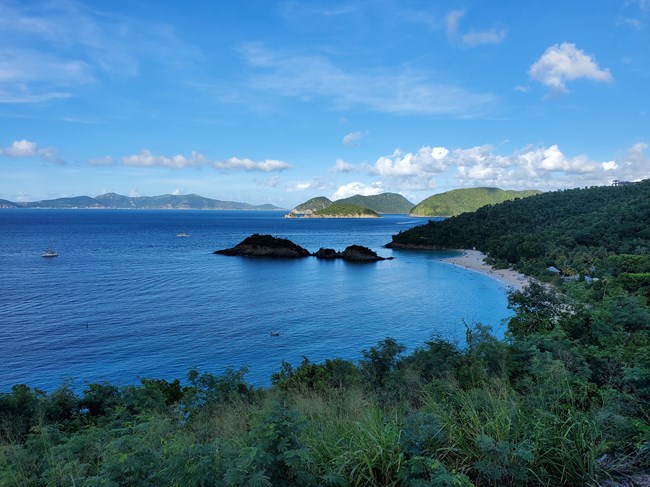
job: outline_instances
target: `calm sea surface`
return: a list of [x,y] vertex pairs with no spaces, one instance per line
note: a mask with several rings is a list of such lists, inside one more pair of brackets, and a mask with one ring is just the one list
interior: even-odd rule
[[[284,359],[297,365],[304,355],[315,361],[338,357],[357,360],[361,352],[389,335],[413,349],[435,334],[462,342],[466,323],[489,323],[500,333],[503,329],[502,320],[509,315],[504,288],[494,279],[440,262],[441,253],[383,250],[392,235],[425,221],[402,216],[386,216],[380,219],[283,219],[283,212],[215,211],[63,210],[7,210],[0,211],[0,390],[5,391],[18,382],[50,390],[71,378],[76,389],[101,380],[125,385],[146,377],[183,379],[190,367],[219,374],[227,367],[249,367],[248,382],[265,386]],[[311,251],[325,246],[341,250],[352,243],[367,246],[394,260],[362,265],[339,261],[254,259],[213,255],[214,250],[232,246],[254,232],[288,238]],[[48,259],[39,255],[51,245],[61,256]],[[185,238],[176,237],[179,232],[190,234]]]

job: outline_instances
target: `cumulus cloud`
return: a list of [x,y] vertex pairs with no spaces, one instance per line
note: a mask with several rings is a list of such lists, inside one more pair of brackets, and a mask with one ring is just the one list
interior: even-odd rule
[[347,145],[348,146],[357,146],[359,145],[362,138],[365,134],[359,131],[355,131],[355,132],[348,133],[348,134],[344,136],[342,140],[343,144]]
[[637,143],[616,160],[596,161],[583,154],[568,156],[555,144],[539,147],[529,146],[506,155],[499,154],[491,144],[450,150],[444,147],[425,146],[416,152],[403,153],[399,149],[389,156],[379,157],[374,165],[363,166],[370,177],[382,176],[390,187],[405,191],[422,191],[436,187],[436,178],[443,178],[451,186],[495,186],[503,188],[521,189],[526,188],[555,189],[580,186],[609,184],[613,179],[636,180],[650,177],[650,159],[647,154],[648,146],[644,143]]
[[530,78],[538,81],[550,88],[552,94],[561,94],[567,92],[566,82],[582,78],[603,82],[607,82],[613,80],[609,69],[601,69],[592,56],[577,48],[575,44],[566,42],[561,44],[556,44],[548,48],[544,53],[530,68],[528,72]]
[[2,154],[11,157],[28,157],[33,156],[37,154],[37,145],[33,142],[25,140],[21,140],[19,141],[14,141],[11,146],[7,148],[2,150]]
[[47,162],[53,162],[59,164],[64,164],[63,160],[59,158],[57,150],[51,147],[39,148],[36,143],[24,139],[22,140],[14,141],[9,147],[2,149],[0,147],[0,155],[7,157],[18,158],[25,158],[36,157]]
[[[138,154],[121,157],[122,163],[126,166],[153,167],[164,167],[178,169],[205,167],[212,167],[219,170],[228,171],[235,171],[240,170],[247,171],[272,172],[285,170],[291,167],[289,164],[283,161],[269,159],[257,162],[247,158],[241,158],[233,157],[228,159],[213,161],[207,158],[201,153],[194,151],[188,156],[182,154],[171,156],[155,155],[149,150],[144,149]],[[110,161],[110,156],[93,161],[95,165],[102,161]]]
[[446,158],[450,150],[443,147],[434,147],[424,146],[415,153],[404,153],[398,149],[393,152],[390,156],[383,156],[377,159],[373,166],[367,166],[368,172],[372,175],[376,175],[392,177],[417,177],[433,173],[442,173],[447,167]]
[[350,173],[355,171],[356,170],[355,166],[341,159],[337,159],[336,164],[335,162],[334,170],[335,172],[344,173]]
[[377,181],[367,185],[360,182],[352,182],[339,187],[336,192],[332,195],[331,199],[336,200],[357,195],[367,196],[376,195],[384,192],[383,186],[381,181]]

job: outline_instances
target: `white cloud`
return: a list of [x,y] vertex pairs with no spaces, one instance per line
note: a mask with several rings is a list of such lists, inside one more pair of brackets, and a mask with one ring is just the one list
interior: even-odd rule
[[177,188],[170,194],[175,195],[180,195],[181,193],[180,189],[178,188]]
[[530,88],[530,86],[524,85],[518,85],[514,87],[514,90],[522,93],[526,93],[529,92]]
[[592,57],[577,48],[575,44],[565,42],[561,44],[556,44],[548,48],[544,53],[530,68],[528,72],[530,78],[538,81],[550,88],[553,94],[561,94],[567,92],[566,82],[581,78],[604,82],[612,81],[612,75],[608,69],[601,69]]
[[486,145],[450,150],[446,148],[425,146],[416,152],[404,153],[398,149],[391,155],[378,158],[375,165],[363,167],[370,177],[382,177],[384,185],[404,191],[425,191],[437,186],[436,179],[442,179],[450,187],[494,186],[506,189],[522,189],[526,188],[555,189],[591,185],[609,184],[613,179],[636,180],[650,177],[650,159],[647,154],[648,144],[638,143],[614,160],[596,161],[583,154],[568,157],[557,144],[541,147],[526,147],[507,155],[498,154],[493,146]]
[[362,138],[362,137],[366,134],[359,131],[355,131],[355,132],[348,133],[348,134],[344,136],[342,140],[343,144],[353,147],[353,146],[357,146],[359,145]]
[[350,173],[356,171],[356,167],[353,165],[341,159],[337,159],[334,169],[335,172],[344,173]]
[[229,159],[215,162],[214,165],[217,169],[226,170],[234,170],[257,171],[265,172],[282,171],[290,168],[289,164],[283,161],[275,160],[267,160],[256,162],[246,158],[242,159],[235,157]]
[[372,175],[376,175],[392,177],[423,177],[429,174],[443,172],[447,167],[446,158],[449,153],[448,149],[441,147],[435,147],[423,146],[416,154],[409,152],[405,154],[398,149],[391,155],[379,157],[373,166],[367,166],[368,172]]
[[[283,171],[292,167],[287,163],[283,161],[269,159],[257,162],[247,158],[241,158],[233,157],[223,160],[213,160],[209,159],[203,154],[196,151],[192,151],[189,156],[180,154],[172,156],[156,155],[148,150],[144,149],[138,154],[121,157],[122,164],[126,166],[147,167],[163,167],[177,169],[208,167],[223,171],[236,171],[241,170],[250,172],[254,171],[267,172]],[[110,165],[115,163],[114,159],[111,155],[89,161],[91,165]]]
[[317,98],[329,99],[334,109],[348,109],[355,106],[361,106],[377,112],[405,114],[445,114],[461,116],[473,116],[487,111],[496,101],[496,96],[489,93],[475,93],[458,86],[436,81],[434,73],[401,66],[365,71],[353,71],[342,69],[323,56],[307,56],[289,52],[272,51],[257,43],[249,43],[239,49],[244,60],[254,71],[248,82],[250,88],[273,92],[283,96],[297,98],[305,102]]
[[57,149],[51,147],[39,148],[36,143],[22,139],[24,140],[15,141],[8,147],[0,150],[0,155],[5,157],[20,158],[37,157],[42,160],[48,162],[53,162],[59,164],[64,164],[63,160],[59,158]]
[[605,171],[610,171],[615,170],[618,168],[618,164],[614,161],[608,161],[602,163],[602,166]]
[[11,157],[28,157],[33,156],[37,154],[37,145],[33,142],[25,140],[21,140],[19,141],[14,141],[11,146],[7,148],[2,150],[2,154]]
[[316,178],[306,181],[295,181],[287,183],[285,187],[285,192],[298,192],[310,190],[316,190],[325,189],[331,186],[329,182],[321,178]]
[[383,192],[382,182],[378,181],[369,185],[359,182],[352,182],[339,187],[336,192],[332,195],[331,199],[336,200],[357,195],[367,196],[379,194]]
[[152,154],[149,150],[144,149],[138,154],[122,157],[123,164],[127,166],[154,167],[167,167],[179,169],[190,167],[204,166],[210,163],[203,154],[193,151],[189,157],[182,155],[177,155],[169,157],[165,156],[157,156]]

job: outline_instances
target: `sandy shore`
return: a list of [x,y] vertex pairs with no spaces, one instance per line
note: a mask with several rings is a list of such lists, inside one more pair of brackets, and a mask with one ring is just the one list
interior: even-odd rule
[[486,255],[479,251],[473,250],[461,250],[461,255],[444,259],[441,261],[447,263],[485,274],[500,281],[508,287],[517,290],[521,290],[529,283],[530,279],[526,276],[516,271],[508,269],[495,269],[484,262]]

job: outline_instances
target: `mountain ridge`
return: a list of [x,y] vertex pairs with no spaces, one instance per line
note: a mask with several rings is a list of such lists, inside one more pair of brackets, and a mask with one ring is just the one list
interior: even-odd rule
[[2,200],[0,207],[23,208],[85,209],[177,209],[200,210],[278,210],[283,209],[271,204],[254,205],[247,203],[217,200],[194,194],[182,195],[176,195],[168,194],[156,196],[141,196],[133,197],[121,195],[114,193],[106,193],[95,197],[83,196],[58,198],[31,202],[13,202]]

